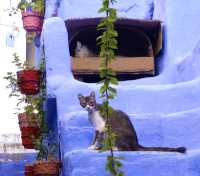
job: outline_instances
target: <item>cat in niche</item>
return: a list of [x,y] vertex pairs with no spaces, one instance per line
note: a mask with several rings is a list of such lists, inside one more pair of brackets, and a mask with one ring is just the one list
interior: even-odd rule
[[[139,144],[136,132],[128,116],[123,112],[119,110],[113,110],[113,111],[109,118],[110,118],[110,123],[112,130],[116,136],[115,146],[115,150],[122,151],[148,151],[169,152],[174,152],[185,153],[187,148],[183,147],[172,148],[168,147],[145,147]],[[100,111],[102,107],[102,105],[96,103],[95,92],[91,92],[89,96],[84,96],[80,94],[78,96],[79,102],[80,100],[80,104],[88,113],[88,118],[95,130],[95,135],[92,144],[89,148],[89,149],[96,150],[100,150],[102,146],[102,143],[105,137],[105,128],[106,122],[105,118],[101,116]]]
[[75,57],[81,58],[94,57],[98,55],[94,55],[96,54],[85,45],[83,44],[79,41],[77,41],[75,51]]

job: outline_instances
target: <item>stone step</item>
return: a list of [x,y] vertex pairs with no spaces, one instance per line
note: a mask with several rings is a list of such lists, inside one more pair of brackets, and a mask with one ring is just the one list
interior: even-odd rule
[[[114,156],[120,156],[124,158],[123,163],[123,168],[126,176],[198,176],[200,167],[198,163],[199,163],[200,154],[200,150],[191,150],[186,153],[187,154],[156,152],[116,152]],[[104,176],[108,175],[105,170],[105,163],[106,157],[108,153],[102,153],[85,150],[74,150],[74,151],[66,153],[63,159],[64,163],[62,163],[66,166],[64,169],[64,176]]]
[[[126,176],[174,176],[198,176],[200,167],[198,166],[200,155],[200,140],[198,136],[200,129],[199,121],[200,117],[199,108],[176,113],[164,114],[132,114],[130,118],[136,129],[140,143],[145,146],[165,146],[172,147],[183,146],[187,147],[187,154],[155,152],[117,152],[120,156],[124,156],[126,158],[123,162]],[[66,167],[64,169],[64,175],[71,176],[80,176],[84,175],[91,176],[107,176],[104,166],[106,157],[105,153],[100,153],[86,149],[91,143],[94,131],[87,118],[87,113],[83,112],[76,113],[68,114],[64,126],[61,128],[65,129],[63,134],[65,143],[63,144],[64,152],[65,152],[63,160]]]
[[[160,146],[171,147],[184,146],[189,149],[196,149],[200,148],[200,140],[198,134],[200,130],[200,109],[194,109],[179,113],[175,113],[166,115],[157,115],[149,114],[148,116],[142,115],[131,115],[130,118],[134,126],[137,133],[140,144],[147,146]],[[62,127],[62,131],[63,131],[62,135],[63,145],[62,149],[66,152],[73,151],[71,150],[87,149],[91,144],[94,132],[93,128],[89,122],[87,117],[87,113],[83,112],[79,112],[69,115],[67,115],[66,120]]]
[[[200,78],[190,81],[182,83],[165,85],[148,85],[140,86],[134,85],[131,81],[127,81],[127,85],[123,85],[126,83],[121,83],[117,88],[118,93],[115,99],[111,101],[111,105],[113,108],[120,109],[129,114],[151,113],[151,114],[155,113],[166,114],[174,113],[188,110],[198,108],[200,103],[199,88],[200,82]],[[96,93],[97,102],[101,103],[99,91],[99,85],[93,84],[89,84],[81,83],[77,81],[73,80],[68,80],[67,78],[59,76],[52,76],[49,81],[56,84],[54,86],[57,92],[56,93],[57,101],[62,103],[58,103],[58,109],[63,113],[61,114],[72,112],[70,111],[82,110],[78,101],[77,94],[81,93],[88,96],[91,91],[95,91]],[[67,95],[71,95],[66,98],[64,97]]]

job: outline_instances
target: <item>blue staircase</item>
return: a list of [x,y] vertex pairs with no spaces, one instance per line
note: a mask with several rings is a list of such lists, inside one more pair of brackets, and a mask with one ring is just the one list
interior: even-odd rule
[[[160,146],[173,147],[184,146],[188,149],[186,154],[157,152],[116,152],[117,155],[124,156],[124,170],[127,176],[200,176],[200,140],[199,136],[200,126],[200,110],[199,106],[200,102],[200,79],[199,74],[186,81],[182,81],[166,84],[155,83],[144,85],[137,85],[132,81],[121,82],[117,88],[118,92],[117,96],[112,103],[112,107],[122,110],[130,116],[131,120],[134,125],[137,132],[140,144],[146,146]],[[95,84],[89,84],[77,81],[72,77],[70,57],[68,50],[67,33],[63,20],[57,17],[47,19],[45,23],[43,36],[45,49],[47,80],[47,95],[52,96],[56,98],[58,132],[60,139],[61,158],[63,163],[62,176],[110,176],[105,170],[105,163],[106,153],[88,150],[92,140],[93,130],[87,119],[87,113],[80,107],[77,95],[80,93],[87,96],[91,91],[96,91],[97,102],[102,102],[99,98],[99,85]],[[173,69],[178,69],[178,65]],[[174,76],[174,71],[170,76]],[[200,53],[198,48],[196,52]],[[183,66],[187,68],[188,64]],[[176,78],[179,78],[177,73]]]
[[[200,161],[200,146],[198,132],[200,129],[200,124],[198,123],[200,119],[200,109],[193,109],[193,110],[185,112],[174,114],[162,115],[152,118],[153,114],[143,114],[131,116],[131,120],[135,127],[141,144],[145,146],[169,146],[171,147],[184,146],[188,149],[186,154],[163,152],[116,152],[116,155],[124,157],[123,163],[124,167],[123,168],[127,176],[199,176],[200,166],[198,164]],[[87,149],[91,142],[92,141],[93,129],[88,122],[87,117],[84,113],[77,113],[77,116],[71,116],[66,122],[65,127],[68,126],[63,134],[66,143],[63,145],[64,151],[63,163],[64,167],[64,176],[107,176],[108,174],[105,170],[105,161],[107,153],[100,153],[97,151],[92,151]],[[190,116],[194,119],[191,122]]]

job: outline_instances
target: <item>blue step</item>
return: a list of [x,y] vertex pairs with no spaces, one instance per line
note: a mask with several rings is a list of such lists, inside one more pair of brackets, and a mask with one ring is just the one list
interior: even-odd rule
[[[200,158],[200,150],[191,150],[184,154],[175,153],[153,152],[116,152],[116,156],[120,156],[124,157],[123,164],[123,170],[126,176],[199,176],[200,170],[200,164],[199,166]],[[105,160],[107,153],[102,153],[85,150],[77,150],[65,154],[64,159],[64,166],[66,166],[64,169],[64,176],[110,176],[105,170]]]
[[[145,146],[160,146],[173,147],[184,146],[188,149],[186,154],[163,152],[116,152],[116,154],[124,157],[125,159],[123,162],[125,171],[127,176],[200,176],[200,165],[197,164],[200,162],[200,140],[198,134],[200,130],[200,109],[198,108],[177,113],[165,114],[133,114],[129,116],[136,129],[140,143]],[[71,115],[68,114],[62,127],[61,125],[62,133],[62,139],[63,143],[62,145],[64,170],[64,176],[106,176],[108,175],[105,170],[105,163],[106,153],[101,153],[87,149],[91,143],[94,131],[87,118],[87,114],[83,112],[78,112]]]

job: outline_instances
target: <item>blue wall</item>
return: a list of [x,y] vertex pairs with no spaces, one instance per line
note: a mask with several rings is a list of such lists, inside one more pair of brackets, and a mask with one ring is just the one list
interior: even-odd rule
[[[151,176],[199,176],[200,140],[198,133],[200,129],[199,123],[200,117],[200,98],[199,94],[200,86],[199,68],[200,64],[199,60],[200,46],[198,40],[199,31],[197,19],[200,14],[200,1],[196,0],[187,3],[180,0],[163,0],[165,10],[162,17],[165,29],[165,36],[164,41],[165,49],[163,55],[159,58],[162,59],[163,71],[159,76],[152,78],[147,78],[135,81],[129,81],[121,82],[117,88],[118,94],[115,100],[111,103],[114,108],[121,109],[129,115],[135,127],[138,134],[140,143],[147,146],[166,146],[170,147],[181,146],[186,146],[188,150],[186,154],[177,154],[157,152],[119,152],[119,154],[125,156],[124,166],[127,176],[142,176],[146,175]],[[92,127],[88,122],[87,117],[87,113],[80,107],[77,96],[79,92],[86,96],[92,91],[96,92],[98,102],[102,102],[99,98],[99,85],[80,82],[74,79],[71,70],[71,59],[69,55],[67,36],[68,35],[63,20],[79,13],[77,10],[72,14],[71,13],[77,5],[77,9],[80,1],[63,0],[59,12],[60,17],[53,17],[46,19],[44,26],[42,35],[45,51],[47,78],[47,95],[55,97],[56,99],[58,127],[60,137],[61,155],[64,166],[63,171],[63,176],[80,176],[84,175],[91,176],[109,175],[104,171],[105,154],[88,150],[94,132]],[[47,13],[48,18],[53,7],[49,5]],[[86,1],[84,3],[92,4],[96,2]],[[162,8],[156,6],[157,11]],[[147,1],[140,2],[147,4]]]

